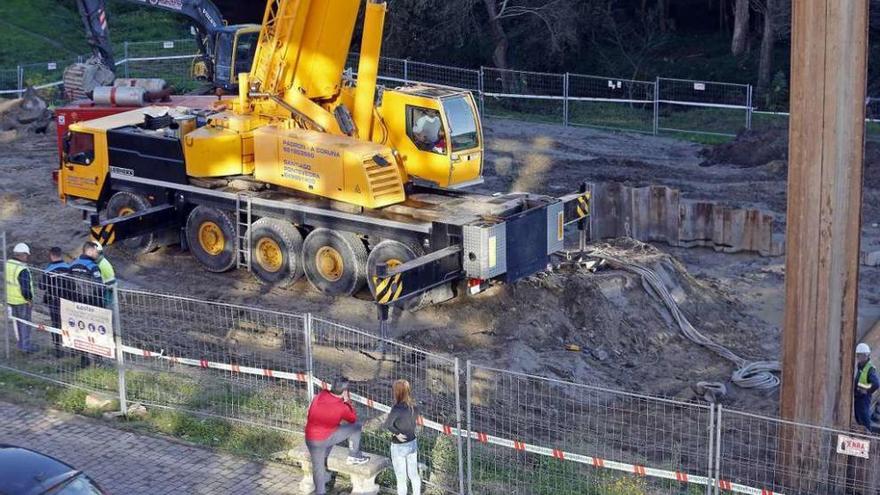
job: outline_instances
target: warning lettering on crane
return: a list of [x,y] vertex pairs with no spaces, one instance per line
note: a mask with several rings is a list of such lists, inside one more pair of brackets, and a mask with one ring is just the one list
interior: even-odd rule
[[113,319],[111,310],[72,301],[65,299],[60,299],[60,314],[62,322],[62,346],[98,355],[111,359],[115,359],[115,343],[113,333]]
[[839,434],[837,444],[837,453],[867,459],[869,458],[870,441],[851,437]]

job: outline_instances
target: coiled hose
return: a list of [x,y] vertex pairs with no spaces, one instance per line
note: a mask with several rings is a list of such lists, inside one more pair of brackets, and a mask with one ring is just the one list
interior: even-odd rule
[[[777,361],[750,361],[738,355],[729,349],[705,336],[696,329],[682,312],[660,277],[656,272],[644,266],[617,258],[605,250],[598,249],[591,251],[592,255],[605,260],[610,266],[639,275],[644,284],[654,292],[663,302],[669,310],[685,337],[695,343],[711,350],[720,356],[734,363],[737,368],[732,375],[732,382],[740,387],[763,390],[775,389],[781,383],[779,378],[775,373],[781,372],[781,363]],[[713,382],[699,382],[697,387],[722,395],[727,392],[724,383]]]

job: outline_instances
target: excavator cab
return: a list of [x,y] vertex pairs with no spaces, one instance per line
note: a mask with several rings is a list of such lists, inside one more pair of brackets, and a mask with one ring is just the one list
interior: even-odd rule
[[384,140],[398,151],[408,175],[447,188],[465,187],[482,181],[482,136],[476,104],[471,93],[459,90],[424,86],[412,86],[383,91],[378,109],[381,119],[377,119],[373,132],[374,139]]
[[228,91],[237,91],[238,84],[237,75],[241,73],[245,73],[250,71],[258,42],[261,26],[251,24],[225,26],[219,29],[216,36],[215,73],[214,84]]

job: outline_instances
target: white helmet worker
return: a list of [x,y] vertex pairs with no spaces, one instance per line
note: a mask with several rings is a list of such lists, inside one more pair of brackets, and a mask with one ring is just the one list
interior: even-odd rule
[[28,245],[24,243],[19,243],[14,246],[13,251],[14,254],[23,254],[30,255],[30,250]]
[[96,241],[93,241],[96,246],[96,249],[99,254],[103,252],[103,247],[101,243]]
[[871,354],[871,350],[867,343],[859,343],[856,348],[856,354],[863,354],[867,355]]

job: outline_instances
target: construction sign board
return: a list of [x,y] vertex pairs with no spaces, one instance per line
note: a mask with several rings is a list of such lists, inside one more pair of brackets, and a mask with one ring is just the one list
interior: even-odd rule
[[113,319],[111,310],[72,301],[61,299],[60,312],[62,323],[62,346],[89,353],[99,355],[106,358],[114,359],[116,352],[112,325]]
[[868,459],[869,455],[870,442],[867,440],[855,438],[839,434],[837,444],[837,453]]

